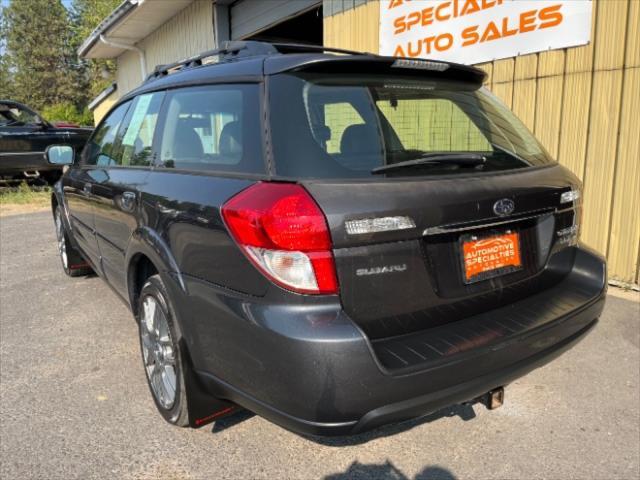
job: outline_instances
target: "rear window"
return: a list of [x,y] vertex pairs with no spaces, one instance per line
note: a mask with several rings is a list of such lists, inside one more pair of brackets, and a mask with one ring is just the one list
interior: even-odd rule
[[271,125],[276,173],[280,175],[308,178],[340,178],[382,176],[405,176],[467,173],[516,169],[549,164],[552,160],[540,144],[511,111],[486,89],[461,82],[420,80],[398,77],[291,75],[287,74],[274,77],[270,90]]
[[248,173],[265,173],[265,165],[263,159],[259,115],[259,92],[257,84],[242,84],[240,85],[220,85],[179,89],[168,93],[165,100],[166,106],[160,140],[160,160],[162,167],[203,171],[224,171]]

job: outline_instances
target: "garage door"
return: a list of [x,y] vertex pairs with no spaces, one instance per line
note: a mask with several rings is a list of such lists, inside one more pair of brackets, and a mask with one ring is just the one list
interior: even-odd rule
[[317,6],[321,4],[322,0],[239,0],[232,5],[230,11],[231,35],[232,40],[242,39],[268,28]]

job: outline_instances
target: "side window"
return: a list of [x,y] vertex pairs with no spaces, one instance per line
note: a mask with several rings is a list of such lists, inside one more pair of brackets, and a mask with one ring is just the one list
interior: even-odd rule
[[0,126],[4,127],[8,127],[12,126],[17,127],[34,125],[39,122],[39,118],[35,113],[17,106],[6,104],[0,104]]
[[114,157],[117,165],[124,166],[149,166],[152,162],[152,142],[159,112],[165,92],[158,92],[141,95],[135,98],[118,132],[115,143],[116,147],[116,153]]
[[99,125],[90,139],[83,153],[83,163],[87,165],[108,166],[117,164],[115,158],[115,142],[118,129],[131,103],[127,102],[118,107]]
[[162,139],[160,149],[160,157],[161,165],[167,168],[195,170],[230,171],[248,173],[264,173],[265,169],[262,151],[262,142],[259,112],[259,92],[257,84],[243,84],[241,85],[220,85],[201,87],[185,88],[168,93],[162,123]]

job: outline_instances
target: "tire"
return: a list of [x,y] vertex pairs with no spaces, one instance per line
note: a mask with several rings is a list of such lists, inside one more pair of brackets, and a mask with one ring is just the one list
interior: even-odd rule
[[147,279],[138,298],[137,313],[141,354],[148,385],[156,407],[165,420],[171,424],[182,427],[189,426],[189,419],[185,385],[185,368],[189,368],[182,363],[181,336],[175,321],[174,311],[171,305],[168,294],[160,276],[156,274]]
[[78,251],[71,246],[68,234],[64,226],[61,209],[58,205],[55,210],[54,218],[56,229],[56,233],[58,245],[58,250],[63,270],[67,276],[74,277],[87,275],[94,272]]

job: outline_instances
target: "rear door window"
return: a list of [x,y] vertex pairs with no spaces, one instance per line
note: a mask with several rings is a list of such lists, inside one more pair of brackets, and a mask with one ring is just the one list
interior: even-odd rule
[[160,146],[160,165],[169,168],[203,171],[224,171],[261,174],[265,172],[265,165],[263,160],[259,110],[259,92],[257,84],[242,84],[240,85],[220,85],[179,89],[168,94],[163,116]]
[[152,144],[158,116],[165,92],[157,92],[137,96],[131,106],[118,131],[116,142],[116,152],[114,156],[114,165],[128,167],[139,167],[150,166],[152,162]]

